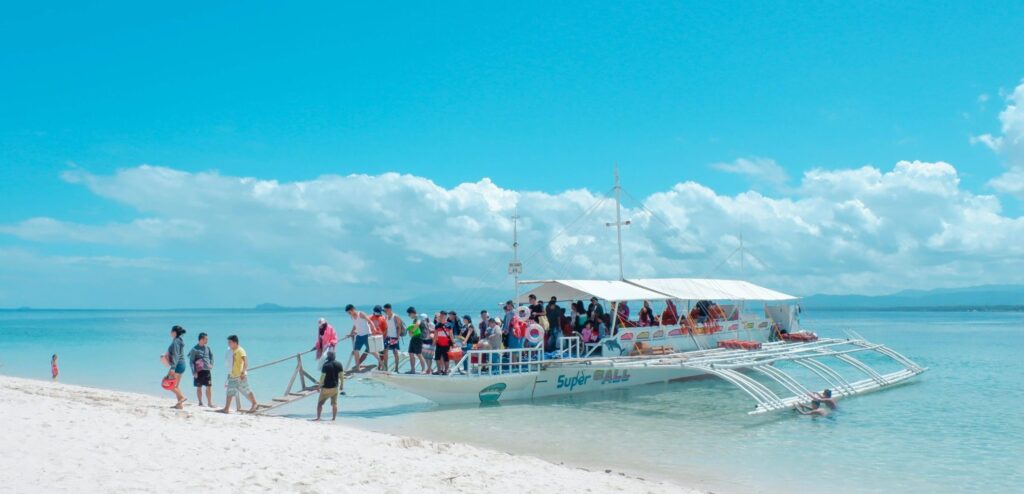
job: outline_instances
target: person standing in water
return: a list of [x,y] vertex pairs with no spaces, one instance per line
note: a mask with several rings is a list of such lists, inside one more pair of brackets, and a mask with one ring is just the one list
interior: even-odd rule
[[220,412],[225,414],[230,413],[231,400],[236,397],[239,403],[241,403],[241,396],[245,395],[251,403],[250,413],[255,412],[258,408],[256,399],[248,384],[247,377],[248,364],[247,355],[244,349],[239,345],[239,341],[237,335],[232,335],[228,337],[228,345],[232,351],[232,357],[231,370],[228,377],[227,388],[226,393],[227,397],[225,406]]
[[336,420],[338,408],[338,396],[340,391],[343,387],[343,367],[336,359],[336,355],[334,351],[329,351],[326,355],[326,360],[322,368],[322,373],[319,384],[320,390],[315,421],[320,421],[324,404],[330,399],[332,408],[332,421]]
[[57,354],[53,354],[51,358],[51,367],[52,379],[55,383],[57,381],[59,373],[58,365],[57,363],[58,359]]
[[208,346],[208,335],[204,332],[199,334],[198,338],[198,342],[189,353],[188,357],[192,365],[195,386],[199,407],[203,406],[203,387],[205,387],[205,392],[207,400],[207,406],[214,407],[212,400],[212,385],[213,352]]
[[180,390],[180,380],[186,368],[184,349],[184,343],[181,336],[185,334],[186,330],[180,326],[176,325],[171,328],[170,333],[172,340],[167,352],[167,357],[169,368],[167,378],[173,380],[174,386],[168,390],[176,395],[177,403],[173,408],[178,409],[182,409],[187,399]]
[[803,404],[798,404],[793,407],[800,414],[815,417],[826,417],[830,413],[826,409],[821,407],[821,402],[817,400],[813,400],[810,406]]

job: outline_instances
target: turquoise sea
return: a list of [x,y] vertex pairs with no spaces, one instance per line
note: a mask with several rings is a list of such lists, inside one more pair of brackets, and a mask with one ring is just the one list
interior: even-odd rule
[[[340,421],[357,427],[433,439],[466,442],[601,470],[627,471],[645,477],[665,478],[719,492],[946,493],[1024,491],[1024,313],[818,312],[804,314],[804,325],[824,336],[844,336],[843,330],[854,330],[868,339],[889,345],[931,369],[907,385],[841,401],[840,411],[825,419],[809,419],[788,412],[756,417],[745,415],[752,403],[742,392],[716,379],[654,385],[614,392],[487,407],[440,408],[417,397],[364,381],[349,381]],[[48,380],[50,354],[59,354],[63,382],[171,397],[158,387],[165,370],[158,361],[169,343],[168,328],[177,323],[189,329],[185,339],[189,347],[200,330],[210,333],[217,359],[223,359],[227,334],[238,334],[255,365],[312,347],[317,317],[329,317],[341,333],[349,320],[341,312],[216,310],[181,311],[0,311],[0,373]],[[286,366],[255,371],[250,378],[262,402],[283,392],[291,370]],[[281,409],[281,413],[298,419],[311,417],[315,404],[309,399]],[[223,366],[215,370],[215,400],[222,401]]]

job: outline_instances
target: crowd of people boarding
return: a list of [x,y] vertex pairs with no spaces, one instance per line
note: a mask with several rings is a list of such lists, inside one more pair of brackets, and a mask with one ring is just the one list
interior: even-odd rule
[[[531,294],[526,305],[519,307],[510,299],[503,304],[501,314],[493,316],[486,310],[481,310],[476,321],[468,314],[460,315],[454,310],[425,314],[410,306],[405,311],[405,318],[395,311],[390,303],[374,306],[369,314],[350,304],[344,308],[352,323],[349,333],[343,339],[325,318],[318,319],[316,342],[310,351],[314,351],[321,376],[316,420],[320,420],[324,405],[330,400],[334,418],[337,414],[338,395],[342,394],[345,372],[358,372],[375,368],[382,371],[401,372],[400,352],[405,341],[404,353],[408,356],[408,374],[445,375],[453,372],[451,361],[471,350],[542,349],[546,352],[556,351],[560,337],[576,337],[586,344],[594,344],[611,335],[615,327],[639,327],[677,324],[682,319],[700,320],[728,317],[714,302],[700,301],[681,319],[672,300],[667,301],[660,316],[646,300],[633,320],[627,302],[615,303],[617,324],[613,326],[611,316],[595,296],[585,306],[583,301],[573,301],[564,308],[554,296],[545,305]],[[212,397],[212,373],[215,358],[206,333],[200,333],[196,344],[186,353],[183,337],[187,330],[175,325],[170,332],[172,342],[162,359],[169,369],[162,387],[174,394],[177,400],[174,408],[181,409],[188,399],[180,389],[180,380],[190,368],[199,406],[215,407]],[[258,404],[248,382],[249,360],[236,334],[227,337],[228,352],[226,359],[228,369],[225,406],[218,411],[230,414],[233,399],[240,412],[244,396],[250,403],[249,412],[256,412]],[[337,346],[346,339],[352,339],[352,349],[348,364],[343,366],[337,359]],[[833,404],[830,391],[826,390],[805,413],[821,414],[819,403]],[[527,326],[539,326],[543,331],[526,334]],[[53,358],[54,380],[57,375],[55,354]],[[369,366],[367,359],[373,357],[375,364]]]
[[[551,297],[547,304],[540,303],[535,295],[530,295],[528,304],[519,309],[511,299],[504,303],[500,314],[492,315],[486,310],[481,310],[476,320],[469,314],[459,314],[454,310],[444,310],[431,314],[421,313],[414,307],[407,307],[404,318],[395,312],[390,304],[374,307],[369,314],[350,304],[344,309],[354,323],[348,336],[353,340],[351,360],[353,369],[361,369],[368,358],[373,357],[379,370],[390,370],[401,373],[399,353],[402,349],[408,356],[410,368],[404,373],[442,375],[452,373],[451,363],[453,357],[472,350],[491,350],[541,348],[549,352],[557,348],[559,337],[575,336],[588,343],[595,343],[611,333],[611,318],[595,296],[586,307],[581,300],[570,304],[568,309],[560,305],[556,297]],[[334,350],[340,340],[333,328],[323,322],[315,349]],[[535,324],[543,329],[542,335],[526,335],[526,327]],[[380,338],[381,344],[377,346],[370,344],[374,337]],[[403,349],[401,341],[408,339]],[[628,309],[624,316],[628,320]]]

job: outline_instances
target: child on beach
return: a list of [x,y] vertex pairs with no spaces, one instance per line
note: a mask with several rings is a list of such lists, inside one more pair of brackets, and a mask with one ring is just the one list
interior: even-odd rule
[[245,395],[251,403],[250,413],[257,411],[257,402],[255,397],[249,386],[247,379],[248,360],[245,350],[239,345],[239,341],[237,335],[232,335],[228,337],[228,345],[232,351],[232,360],[231,369],[228,377],[227,392],[226,390],[227,397],[225,406],[220,412],[225,414],[230,413],[231,400],[236,397],[240,405],[241,400],[241,395]]
[[199,334],[198,342],[189,353],[189,360],[192,364],[195,387],[199,406],[203,406],[203,387],[205,387],[205,392],[207,400],[207,406],[214,407],[212,400],[212,376],[211,371],[213,367],[213,353],[207,344],[208,342],[208,336],[205,332]]
[[51,367],[52,379],[55,383],[58,379],[59,371],[57,361],[58,359],[57,354],[53,354],[51,358]]

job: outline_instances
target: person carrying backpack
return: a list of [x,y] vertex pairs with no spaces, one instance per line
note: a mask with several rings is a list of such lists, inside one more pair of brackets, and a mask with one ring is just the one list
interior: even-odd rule
[[444,375],[449,373],[449,357],[448,353],[451,347],[452,341],[452,329],[450,325],[444,324],[435,326],[434,341],[435,350],[434,353],[434,359],[437,363],[437,371],[433,373],[436,375]]
[[213,367],[213,353],[208,344],[208,336],[204,331],[198,335],[198,342],[190,351],[188,357],[192,367],[195,387],[199,406],[203,406],[203,389],[205,386],[205,393],[207,401],[207,406],[213,408],[212,397],[212,376],[211,371]]

